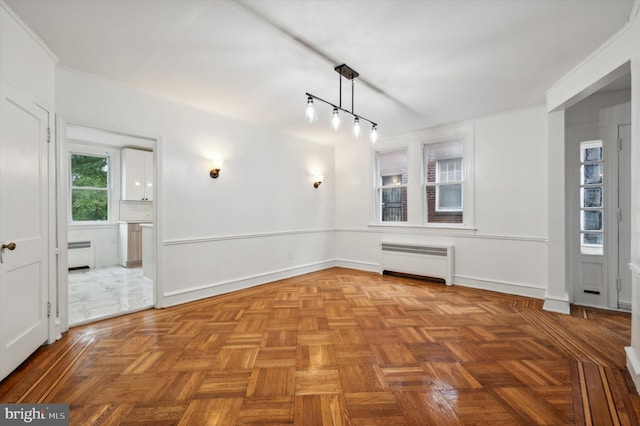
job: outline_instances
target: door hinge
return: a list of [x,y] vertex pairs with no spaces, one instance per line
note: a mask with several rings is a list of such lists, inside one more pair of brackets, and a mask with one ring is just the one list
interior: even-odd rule
[[618,138],[617,141],[617,150],[620,151],[622,150],[622,138]]
[[47,302],[47,317],[50,317],[51,315],[51,302]]
[[622,211],[621,209],[617,209],[616,214],[617,221],[620,222],[622,221]]
[[620,291],[621,291],[622,287],[622,279],[621,277],[617,277],[616,284],[617,290]]
[[51,141],[51,129],[49,128],[47,128],[47,143],[50,143]]

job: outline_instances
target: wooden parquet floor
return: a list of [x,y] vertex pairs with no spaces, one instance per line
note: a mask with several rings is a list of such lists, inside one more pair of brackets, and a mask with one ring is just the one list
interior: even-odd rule
[[630,342],[630,315],[575,307],[571,316],[542,311],[540,300],[337,268],[326,270],[172,308],[147,311],[72,329],[56,344],[41,348],[0,385],[0,402],[69,403],[71,424],[228,425],[266,424],[329,425],[640,425],[640,401],[625,367],[624,347]]

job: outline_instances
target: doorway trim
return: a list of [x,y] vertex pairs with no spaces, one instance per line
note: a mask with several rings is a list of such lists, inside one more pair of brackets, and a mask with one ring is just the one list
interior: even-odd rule
[[49,342],[60,338],[61,334],[69,330],[68,307],[68,213],[69,204],[65,164],[66,164],[65,156],[68,148],[67,134],[70,127],[76,127],[118,137],[142,139],[149,142],[153,149],[154,175],[154,200],[152,209],[154,218],[153,237],[153,250],[156,261],[155,265],[153,291],[153,307],[157,309],[162,307],[163,283],[163,277],[161,268],[162,250],[162,203],[162,173],[161,164],[163,139],[159,136],[143,136],[144,132],[115,129],[111,126],[107,126],[72,122],[58,116],[56,122],[56,184],[57,222],[56,226],[57,238],[57,270],[55,298],[56,302],[54,308],[57,315],[52,315],[52,321],[51,334],[57,336]]
[[[547,92],[548,130],[548,150],[547,154],[548,166],[548,178],[547,182],[548,194],[547,216],[548,220],[547,287],[543,309],[556,313],[570,314],[570,305],[573,301],[573,288],[569,280],[567,261],[568,257],[566,237],[567,227],[566,219],[567,211],[567,201],[565,196],[566,180],[565,149],[566,140],[565,129],[565,110],[624,75],[631,72],[631,62],[628,58],[624,62],[611,68],[609,72],[596,78],[575,91],[571,90],[572,96],[560,99],[559,94],[567,95],[566,88],[576,89],[573,84],[569,84],[569,77],[565,77]],[[635,106],[632,101],[632,122],[636,114],[634,110]],[[617,35],[622,38],[628,28],[626,28]],[[634,79],[632,73],[632,94],[634,90]],[[600,52],[596,52],[588,59],[592,59]],[[580,67],[586,66],[583,62]]]

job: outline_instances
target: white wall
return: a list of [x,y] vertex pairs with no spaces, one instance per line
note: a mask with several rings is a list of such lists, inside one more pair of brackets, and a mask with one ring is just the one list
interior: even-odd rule
[[53,111],[54,103],[54,70],[57,59],[47,46],[11,11],[0,3],[0,72],[3,78],[21,89],[35,99],[49,111]]
[[[251,124],[211,114],[155,97],[107,80],[65,69],[58,69],[56,76],[56,106],[59,115],[69,123],[159,138],[156,153],[158,163],[156,227],[159,237],[158,280],[163,306],[179,303],[326,267],[334,258],[334,230],[333,148],[295,138]],[[211,159],[219,156],[226,161],[218,179],[210,179]],[[313,177],[319,174],[326,176],[319,189],[313,189]]]
[[[379,270],[379,244],[381,240],[408,242],[450,243],[455,245],[455,284],[525,295],[542,298],[546,289],[547,179],[546,113],[544,107],[535,107],[502,113],[448,126],[452,129],[471,126],[474,132],[475,178],[475,230],[436,229],[422,226],[419,215],[408,224],[383,226],[373,223],[373,153],[370,147],[357,144],[344,144],[336,147],[336,195],[337,257],[341,265],[375,271]],[[421,140],[428,139],[433,132],[442,133],[443,129],[432,129],[381,141],[375,146],[375,150],[384,150],[399,143],[420,144]],[[410,155],[420,156],[420,149],[410,149]],[[415,158],[409,160],[415,164]]]
[[91,241],[94,252],[94,257],[95,267],[100,267],[118,265],[118,243],[119,239],[118,232],[118,224],[104,225],[87,225],[69,228],[68,237],[68,242],[85,241]]

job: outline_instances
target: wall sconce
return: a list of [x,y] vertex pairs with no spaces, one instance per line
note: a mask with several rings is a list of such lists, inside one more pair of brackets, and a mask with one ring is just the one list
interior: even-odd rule
[[212,167],[210,171],[210,177],[215,179],[219,177],[219,174],[223,165],[223,160],[214,160],[212,163]]
[[314,188],[318,188],[322,182],[323,180],[323,176],[316,176],[316,180],[313,184]]

